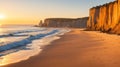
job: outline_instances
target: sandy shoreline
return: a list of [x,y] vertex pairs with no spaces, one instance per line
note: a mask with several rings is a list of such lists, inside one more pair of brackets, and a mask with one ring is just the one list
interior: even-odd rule
[[[74,30],[62,36],[62,38],[53,42],[50,46],[48,46],[38,55],[30,58],[30,59],[17,63],[4,66],[1,67],[120,67],[120,59],[119,61],[120,53],[120,44],[119,46],[120,40],[118,40],[118,37],[112,38],[112,39],[110,38],[115,36],[108,36],[104,37],[101,33],[99,34],[98,34],[91,32],[89,33],[85,31],[81,31],[78,29],[74,29]],[[117,40],[119,41],[116,41]]]

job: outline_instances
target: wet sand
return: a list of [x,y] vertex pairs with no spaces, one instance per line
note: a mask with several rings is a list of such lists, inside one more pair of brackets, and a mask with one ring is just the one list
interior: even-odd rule
[[111,35],[107,34],[93,32],[87,31],[82,31],[79,29],[75,29],[70,32],[65,34],[66,35],[61,36],[61,38],[60,39],[53,42],[48,46],[44,48],[44,50],[39,54],[28,59],[29,60],[22,61],[18,63],[7,65],[2,67],[120,67],[120,41],[119,36],[115,35]]

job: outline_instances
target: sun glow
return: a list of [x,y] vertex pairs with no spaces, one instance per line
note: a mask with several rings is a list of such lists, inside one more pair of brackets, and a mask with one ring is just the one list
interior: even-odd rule
[[7,17],[3,14],[0,14],[0,19],[5,19]]

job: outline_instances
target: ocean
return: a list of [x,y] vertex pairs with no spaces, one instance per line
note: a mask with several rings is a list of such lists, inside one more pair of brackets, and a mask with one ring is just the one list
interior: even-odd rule
[[0,66],[9,64],[18,62],[24,60],[25,60],[31,57],[32,56],[39,54],[46,45],[48,45],[55,40],[59,39],[60,38],[59,35],[63,35],[65,33],[70,31],[70,29],[64,28],[47,28],[35,27],[28,25],[3,25],[5,26],[0,26]]

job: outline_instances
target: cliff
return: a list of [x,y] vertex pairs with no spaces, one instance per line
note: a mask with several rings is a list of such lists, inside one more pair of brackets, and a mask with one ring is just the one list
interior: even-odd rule
[[43,27],[64,27],[77,28],[85,28],[88,20],[88,17],[86,17],[82,18],[73,19],[67,18],[49,18],[44,20],[44,23],[40,23],[40,26]]
[[94,7],[90,9],[89,18],[88,22],[87,23],[87,29],[90,30],[94,30],[101,31],[105,32],[112,33],[120,34],[120,0],[116,0],[116,1],[105,4],[100,6]]

